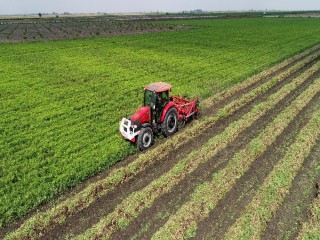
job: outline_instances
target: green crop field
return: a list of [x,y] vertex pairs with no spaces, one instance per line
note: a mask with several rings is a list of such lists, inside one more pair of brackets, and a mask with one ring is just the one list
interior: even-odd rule
[[[319,43],[320,29],[320,21],[316,19],[261,19],[231,19],[180,21],[168,22],[164,24],[185,25],[193,27],[187,30],[105,38],[9,44],[0,44],[0,210],[0,227],[13,220],[23,216],[43,203],[48,201],[59,193],[102,170],[106,169],[126,156],[136,151],[135,147],[121,139],[118,132],[118,119],[132,113],[141,105],[143,87],[149,83],[159,81],[170,82],[173,86],[173,93],[193,97],[197,95],[203,100],[246,79],[246,78]],[[169,231],[172,223],[178,221],[174,218],[159,233]],[[293,110],[280,119],[288,119]],[[184,212],[176,218],[183,223],[180,218]],[[273,126],[268,133],[275,131]],[[157,181],[152,188],[157,188]],[[264,141],[262,137],[255,140]]]

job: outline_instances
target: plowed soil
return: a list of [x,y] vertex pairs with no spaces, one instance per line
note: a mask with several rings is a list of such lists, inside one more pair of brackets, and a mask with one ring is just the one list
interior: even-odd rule
[[76,39],[80,39],[96,37],[106,37],[139,34],[152,33],[176,30],[189,29],[185,26],[171,26],[161,25],[143,21],[126,21],[122,20],[96,17],[98,18],[64,18],[34,19],[18,20],[11,22],[4,20],[0,20],[0,42],[9,42],[13,43],[20,42],[49,41],[53,40]]

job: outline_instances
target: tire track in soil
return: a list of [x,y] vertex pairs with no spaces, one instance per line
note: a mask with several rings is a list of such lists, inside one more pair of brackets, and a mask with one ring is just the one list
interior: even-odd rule
[[[286,107],[302,92],[309,86],[320,73],[318,72],[309,77],[297,90],[292,92],[275,106],[272,110],[268,111],[264,116],[258,120],[250,127],[242,133],[231,143],[227,147],[221,151],[211,160],[202,165],[185,179],[177,185],[168,193],[156,200],[151,208],[145,210],[124,229],[115,233],[112,237],[112,239],[127,239],[137,232],[137,229],[142,229],[141,235],[137,234],[136,239],[149,239],[158,228],[162,226],[166,222],[170,215],[174,214],[184,202],[188,200],[195,187],[201,183],[210,179],[213,172],[217,171],[225,166],[230,158],[238,151],[249,143],[272,119],[276,117],[279,112]],[[268,92],[245,107],[245,109],[240,109],[239,111],[249,112],[250,107],[264,100],[270,95],[287,83],[300,74],[295,72],[295,74],[282,83],[276,86]]]
[[299,115],[286,129],[279,137],[274,144],[272,144],[264,154],[253,163],[247,173],[241,177],[224,199],[219,202],[214,210],[210,213],[209,217],[199,224],[195,238],[196,239],[222,239],[229,227],[233,225],[240,216],[243,210],[252,199],[254,195],[253,193],[257,190],[264,180],[272,170],[274,165],[286,154],[285,149],[295,141],[295,135],[304,125],[308,120],[310,116],[309,115],[315,109],[320,107],[319,103],[320,99],[320,93],[318,93]]
[[316,146],[312,150],[309,156],[303,164],[302,169],[298,174],[291,185],[290,190],[283,203],[277,211],[274,218],[268,223],[262,239],[297,239],[302,223],[308,219],[308,210],[317,194],[317,184],[320,179],[320,172],[315,168],[318,166],[320,157],[320,139],[318,139]]
[[[221,119],[211,127],[204,133],[199,135],[194,139],[186,143],[163,159],[157,161],[132,179],[122,184],[107,194],[98,199],[89,207],[72,216],[68,217],[67,221],[51,230],[47,233],[43,235],[40,239],[62,239],[66,237],[79,234],[99,221],[101,217],[102,217],[113,211],[117,204],[127,197],[133,192],[141,189],[170,169],[175,164],[194,149],[201,147],[207,140],[220,133],[223,132],[224,128],[237,119],[241,118],[244,115],[251,109],[251,107],[264,99],[269,95],[276,91],[316,63],[320,59],[318,57],[304,66],[304,67],[298,70],[285,80],[273,87],[261,96],[264,97],[257,98],[240,109],[226,119]],[[212,109],[216,109],[229,103],[223,101],[213,105]],[[245,92],[241,93],[237,93],[236,96],[241,97]],[[234,101],[234,96],[231,97],[230,102]],[[262,84],[267,81],[264,78]]]

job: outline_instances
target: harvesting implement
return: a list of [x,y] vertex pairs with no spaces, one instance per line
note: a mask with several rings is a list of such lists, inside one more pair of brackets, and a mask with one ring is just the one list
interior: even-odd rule
[[178,125],[179,121],[184,123],[189,119],[196,116],[198,112],[198,97],[192,100],[190,100],[177,96],[169,96],[169,92],[171,91],[171,85],[163,82],[157,82],[149,85],[144,88],[144,93],[143,106],[134,113],[134,114],[127,118],[123,118],[120,122],[120,134],[126,139],[132,142],[136,142],[139,149],[144,150],[152,145],[154,138],[154,134],[162,134],[166,137],[173,135],[178,129]]

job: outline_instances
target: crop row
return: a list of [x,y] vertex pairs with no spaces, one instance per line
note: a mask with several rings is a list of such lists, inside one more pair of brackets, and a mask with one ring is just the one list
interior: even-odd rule
[[[143,86],[150,82],[162,80],[169,81],[174,87],[174,93],[197,95],[204,97],[212,95],[212,89],[218,91],[244,79],[263,68],[316,43],[318,39],[313,29],[317,25],[308,21],[309,28],[299,26],[301,35],[292,34],[292,27],[296,26],[297,21],[290,19],[291,26],[287,27],[288,22],[270,20],[265,26],[269,29],[281,29],[281,46],[276,38],[260,28],[249,28],[254,21],[258,25],[261,20],[252,20],[228,21],[209,21],[212,27],[187,31],[101,39],[93,39],[82,41],[61,41],[27,44],[2,44],[0,60],[1,66],[0,73],[1,77],[0,126],[1,141],[0,155],[3,172],[1,176],[0,213],[0,227],[18,217],[22,217],[32,209],[36,209],[39,204],[50,201],[53,197],[90,176],[105,169],[134,151],[133,147],[120,139],[118,133],[118,118],[133,112],[138,107],[142,94],[136,97],[136,90],[142,91]],[[229,37],[224,39],[226,28]],[[257,36],[251,32],[260,32]],[[233,27],[225,28],[225,24]],[[244,32],[251,33],[250,37]]]
[[318,64],[296,80],[282,88],[280,91],[269,97],[266,102],[257,105],[248,113],[239,120],[229,125],[224,132],[210,139],[201,149],[193,151],[184,159],[179,162],[166,173],[159,178],[155,180],[143,189],[133,193],[120,204],[116,208],[114,212],[104,218],[96,225],[87,231],[84,235],[79,237],[92,239],[103,236],[107,237],[117,230],[126,226],[132,219],[136,217],[146,208],[151,206],[155,199],[170,191],[170,189],[181,181],[192,172],[201,164],[203,164],[214,156],[220,150],[227,146],[227,144],[234,140],[241,132],[252,124],[267,111],[273,107],[288,94],[307,79],[310,75],[319,70],[320,64]]
[[226,193],[230,190],[235,183],[249,168],[254,161],[265,152],[268,146],[270,146],[302,109],[306,106],[320,89],[320,79],[317,79],[314,84],[310,85],[308,89],[298,96],[298,98],[288,107],[282,112],[255,138],[243,149],[234,155],[225,168],[213,174],[212,180],[203,184],[199,185],[192,195],[191,199],[180,208],[175,215],[171,216],[164,226],[157,231],[152,239],[162,239],[191,237],[195,234],[198,223],[206,218],[212,209],[214,209],[218,201],[222,199]]
[[213,96],[208,98],[200,103],[203,108],[207,108],[212,105],[225,99],[254,84],[271,75],[293,63],[298,60],[320,49],[320,45],[316,45],[308,50],[294,56],[270,68],[255,75],[236,85]]
[[[314,201],[311,207],[310,212],[311,210],[311,215],[308,221],[304,223],[303,222],[302,228],[297,239],[301,240],[320,239],[320,196],[319,198],[320,193],[318,191],[318,196]],[[316,168],[319,169],[319,168],[320,167]]]
[[260,186],[253,199],[247,206],[242,215],[228,231],[224,239],[259,239],[266,227],[267,222],[269,222],[274,215],[276,211],[283,201],[285,197],[289,192],[289,189],[293,180],[301,168],[304,161],[310,152],[320,134],[320,110],[314,112],[306,125],[301,129],[296,137],[296,141],[287,149],[286,154],[279,162],[277,165],[275,165],[273,170],[265,180],[263,184]]
[[[239,101],[234,102],[221,109],[216,116],[202,119],[185,131],[170,138],[163,144],[141,155],[133,162],[126,167],[113,170],[106,179],[104,179],[89,186],[83,191],[71,198],[63,202],[54,208],[48,210],[48,211],[37,214],[23,224],[15,234],[17,236],[24,235],[26,234],[32,236],[38,232],[56,225],[64,221],[66,215],[74,214],[87,207],[100,196],[105,194],[116,187],[119,184],[133,178],[137,174],[153,163],[157,159],[167,156],[170,151],[175,149],[199,134],[205,130],[209,126],[213,124],[217,121],[233,113],[238,109],[265,91],[284,79],[289,74],[283,74],[282,77],[267,83],[242,97]],[[293,72],[300,68],[305,64],[315,59],[318,55],[314,54],[291,68],[287,71]]]

